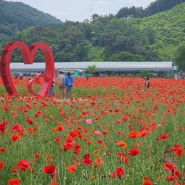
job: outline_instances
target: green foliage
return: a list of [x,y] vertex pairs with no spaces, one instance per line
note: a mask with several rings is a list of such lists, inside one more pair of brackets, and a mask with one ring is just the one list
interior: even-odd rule
[[89,65],[87,69],[87,72],[90,74],[94,74],[96,71],[96,65]]
[[[183,39],[185,35],[184,29],[185,25],[185,13],[184,15],[185,9],[185,3],[183,3],[176,6],[170,10],[159,13],[152,16],[143,18],[135,19],[130,19],[129,22],[135,29],[137,33],[137,37],[139,40],[139,36],[142,39],[143,45],[145,42],[146,46],[145,47],[147,51],[148,52],[147,48],[150,47],[151,51],[151,52],[147,54],[147,58],[149,57],[151,61],[153,59],[148,55],[152,54],[154,54],[154,60],[169,61],[172,57],[177,46]],[[152,42],[147,43],[147,41],[145,40],[150,40],[148,36],[144,37],[146,30],[146,29],[150,29],[150,34],[153,33],[152,37]],[[142,38],[147,39],[143,40],[144,39]],[[156,56],[157,53],[157,58]]]
[[137,18],[140,17],[150,16],[161,12],[164,11],[168,10],[180,3],[185,2],[185,0],[157,0],[153,2],[145,9],[141,8],[143,7],[136,8],[138,7],[133,6],[129,8],[125,7],[121,8],[116,15],[116,17],[120,18],[129,19],[131,17]]
[[[135,16],[127,16],[126,20],[118,16],[111,15],[107,16],[100,16],[95,13],[92,17],[92,21],[77,22],[67,21],[62,24],[49,24],[52,23],[57,23],[58,20],[55,19],[51,21],[42,17],[46,14],[40,14],[36,17],[34,12],[38,11],[22,3],[15,3],[5,2],[0,0],[0,10],[3,5],[3,10],[9,7],[10,10],[4,13],[4,14],[0,11],[0,51],[8,40],[14,41],[22,40],[29,45],[34,42],[46,42],[52,49],[55,57],[55,61],[59,62],[82,61],[170,61],[172,58],[177,47],[185,37],[185,3],[178,4],[182,1],[177,1],[173,4],[171,0],[166,3],[166,9],[163,7],[166,0],[157,1],[149,6],[146,10],[153,9],[158,2],[156,7],[158,7],[157,14],[145,17],[141,16],[143,9],[133,7],[128,11]],[[21,61],[19,54],[12,56],[12,61],[17,62]],[[43,61],[42,54],[37,54],[35,60],[39,62]],[[13,11],[15,14],[15,8],[23,12],[22,14],[16,13],[14,16]],[[24,24],[22,17],[26,18],[27,22]],[[50,25],[42,25],[46,23]],[[17,18],[14,20],[13,16]],[[40,19],[44,22],[39,21]],[[174,7],[170,9],[169,7]]]
[[89,48],[88,56],[88,60],[91,61],[96,61],[96,62],[100,61],[104,61],[104,56],[105,48],[101,47],[95,47],[91,46],[90,50]]
[[[46,14],[36,9],[22,3],[18,2],[9,2],[1,0],[0,1],[0,41],[4,43],[3,41],[6,41],[6,39],[18,32],[31,26],[42,25],[55,24],[53,23],[61,24],[62,22],[54,17],[48,14]],[[3,43],[0,43],[0,47],[1,45]]]
[[177,48],[174,56],[174,61],[176,65],[177,65],[179,70],[181,71],[185,71],[185,42],[181,43]]
[[152,72],[148,71],[140,71],[139,76],[140,77],[147,77],[145,76],[150,77],[152,76]]
[[116,53],[114,54],[110,57],[110,61],[134,61],[134,60],[138,61],[142,61],[143,59],[141,56],[132,54],[132,53],[127,52],[123,51],[123,52]]

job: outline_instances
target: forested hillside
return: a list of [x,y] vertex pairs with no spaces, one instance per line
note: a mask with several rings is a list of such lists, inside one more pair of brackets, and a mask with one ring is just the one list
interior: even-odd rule
[[42,25],[57,23],[61,23],[61,21],[50,15],[37,10],[23,3],[17,2],[8,2],[1,0],[0,1],[0,41],[1,43],[18,31],[22,31],[22,30],[31,26]]
[[117,18],[122,18],[127,19],[131,17],[135,18],[139,18],[153,15],[170,9],[179,4],[183,2],[185,2],[185,0],[157,0],[153,2],[148,6],[148,7],[144,9],[141,7],[135,7],[135,6],[128,8],[129,7],[124,7],[120,9],[116,15]]
[[[58,24],[38,26],[33,26],[15,34],[7,41],[14,41],[21,40],[29,45],[34,42],[44,42],[48,43],[54,52],[55,60],[57,62],[68,61],[66,62],[75,61],[169,61],[173,58],[173,54],[176,48],[185,38],[185,3],[180,3],[172,8],[153,15],[139,18],[135,18],[131,17],[127,19],[123,18],[118,18],[117,16],[111,15],[105,16],[93,15],[91,21],[87,20],[83,22],[77,22],[67,21],[62,24]],[[14,52],[12,59],[13,62],[20,62],[21,58],[17,52]],[[41,53],[38,53],[36,57],[35,61],[42,62],[43,58]]]
[[[174,51],[176,48],[180,43],[185,41],[185,3],[181,3],[173,8],[173,9],[148,17],[147,17],[140,19],[130,19],[129,21],[130,25],[136,29],[138,33],[138,37],[141,41],[142,43],[146,45],[146,49],[156,51],[159,60],[169,60],[174,57],[173,56]],[[148,44],[146,41],[148,38]]]

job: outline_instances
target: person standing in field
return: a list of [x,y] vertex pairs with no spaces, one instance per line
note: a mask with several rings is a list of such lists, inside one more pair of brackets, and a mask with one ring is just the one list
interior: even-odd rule
[[72,77],[70,72],[68,72],[66,77],[65,80],[66,95],[67,100],[68,99],[72,98],[72,94],[73,82],[73,77]]
[[54,82],[53,80],[49,91],[49,97],[52,97],[54,89]]
[[150,87],[149,77],[144,77],[145,81],[145,87],[148,88]]
[[65,83],[64,85],[65,81],[65,76],[63,72],[61,71],[59,71],[59,73],[57,77],[58,87],[58,98],[60,99],[64,99],[65,93]]

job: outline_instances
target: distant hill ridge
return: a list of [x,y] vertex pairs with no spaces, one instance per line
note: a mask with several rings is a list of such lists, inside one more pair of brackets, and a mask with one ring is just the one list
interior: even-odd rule
[[43,25],[54,24],[59,24],[63,22],[53,16],[42,12],[30,6],[20,2],[7,2],[3,0],[0,0],[0,41],[2,41],[13,35],[15,32],[20,31],[31,26]]

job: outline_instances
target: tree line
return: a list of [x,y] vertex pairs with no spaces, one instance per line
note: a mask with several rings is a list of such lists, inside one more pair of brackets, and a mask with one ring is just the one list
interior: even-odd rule
[[117,18],[123,18],[127,20],[128,19],[132,17],[135,18],[140,18],[153,15],[161,12],[164,11],[168,10],[172,8],[178,4],[185,2],[185,0],[157,0],[153,2],[152,1],[148,7],[144,9],[141,7],[137,7],[133,6],[129,8],[128,7],[124,7],[120,9],[116,15]]

